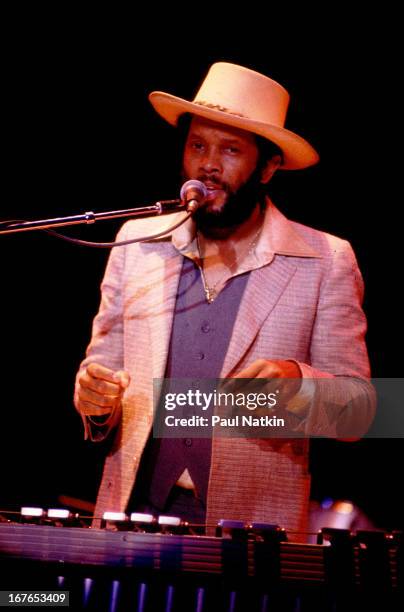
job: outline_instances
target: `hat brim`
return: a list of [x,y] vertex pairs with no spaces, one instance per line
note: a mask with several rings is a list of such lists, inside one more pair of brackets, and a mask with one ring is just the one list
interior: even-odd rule
[[269,124],[264,123],[189,101],[183,99],[164,92],[154,91],[149,95],[149,99],[156,112],[162,116],[170,125],[176,126],[180,116],[185,113],[196,115],[257,134],[273,142],[281,148],[285,159],[281,167],[288,170],[305,168],[318,163],[319,155],[307,141],[290,130]]

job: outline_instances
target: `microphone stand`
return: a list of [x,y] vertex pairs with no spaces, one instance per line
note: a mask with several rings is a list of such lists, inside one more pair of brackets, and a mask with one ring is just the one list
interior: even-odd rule
[[81,215],[77,215],[40,220],[28,221],[8,221],[0,222],[0,234],[5,234],[33,230],[40,230],[72,225],[83,224],[92,224],[98,221],[106,220],[123,217],[128,217],[143,218],[147,217],[167,214],[176,212],[187,211],[187,204],[183,201],[178,199],[159,201],[152,205],[128,209],[101,212],[97,213],[90,211]]

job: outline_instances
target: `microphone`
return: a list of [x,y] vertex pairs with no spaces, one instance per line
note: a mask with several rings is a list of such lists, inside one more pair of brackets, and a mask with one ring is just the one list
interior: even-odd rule
[[186,204],[187,211],[194,213],[204,202],[208,195],[208,191],[205,185],[201,181],[197,180],[189,180],[185,182],[181,188],[180,195],[181,200]]

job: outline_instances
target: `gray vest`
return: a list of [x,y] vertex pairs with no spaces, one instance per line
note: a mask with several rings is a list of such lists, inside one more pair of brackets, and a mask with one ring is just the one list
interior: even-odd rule
[[[200,270],[189,258],[184,258],[178,289],[165,378],[215,379],[219,378],[227,351],[240,302],[250,273],[240,275],[230,280],[211,305],[206,302]],[[167,503],[171,490],[182,473],[187,468],[195,485],[199,499],[206,509],[206,503],[211,455],[211,438],[194,438],[178,439],[168,438],[156,439],[151,436],[143,454],[136,482],[128,508],[131,511],[145,506],[152,506],[158,510],[168,512]]]

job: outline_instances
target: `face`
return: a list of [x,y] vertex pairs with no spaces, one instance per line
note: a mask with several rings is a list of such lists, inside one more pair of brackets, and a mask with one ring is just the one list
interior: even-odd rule
[[201,180],[209,190],[208,203],[197,211],[195,219],[201,231],[217,228],[218,230],[238,226],[251,215],[258,202],[258,192],[262,190],[262,183],[267,182],[265,170],[257,170],[259,153],[255,138],[252,133],[197,117],[193,117],[185,144],[183,159],[183,178]]

